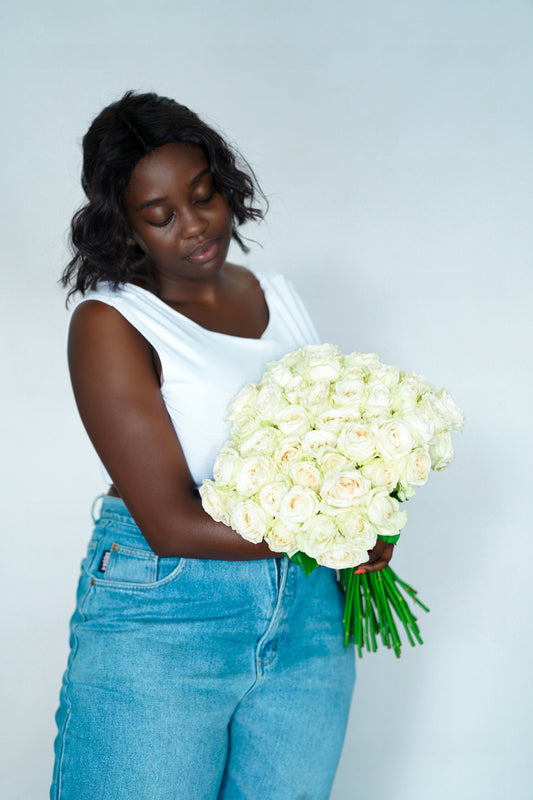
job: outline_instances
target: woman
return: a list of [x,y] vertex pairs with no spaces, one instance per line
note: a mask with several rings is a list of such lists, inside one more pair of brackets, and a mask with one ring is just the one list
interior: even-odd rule
[[[61,693],[52,798],[59,800],[242,798],[328,798],[341,750],[353,683],[353,651],[342,646],[342,602],[333,571],[321,568],[306,579],[296,566],[263,544],[251,544],[204,513],[196,490],[202,479],[211,476],[215,455],[229,433],[224,418],[229,400],[244,383],[259,379],[267,362],[318,338],[295,289],[281,276],[264,278],[225,261],[232,237],[245,249],[237,227],[247,220],[261,218],[253,172],[237,167],[235,155],[221,137],[184,106],[152,94],[128,94],[98,115],[85,137],[82,183],[89,202],[75,215],[72,226],[73,257],[63,276],[64,284],[83,294],[71,317],[68,352],[72,383],[81,418],[103,463],[109,485],[82,568],[76,608],[71,624],[71,651]],[[393,547],[379,542],[365,569],[379,569],[388,562]]]

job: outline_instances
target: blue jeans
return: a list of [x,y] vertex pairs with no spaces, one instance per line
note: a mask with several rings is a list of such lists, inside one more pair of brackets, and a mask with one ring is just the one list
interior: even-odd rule
[[82,567],[70,638],[71,651],[61,690],[51,800],[325,800],[329,796],[343,742],[354,680],[354,651],[343,647],[342,616],[343,601],[333,571],[321,567],[308,578],[290,560],[227,561],[156,557],[121,500],[105,496]]

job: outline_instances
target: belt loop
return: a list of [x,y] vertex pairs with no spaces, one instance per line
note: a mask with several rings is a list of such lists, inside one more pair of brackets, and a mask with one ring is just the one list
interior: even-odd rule
[[278,592],[284,592],[288,577],[288,573],[291,562],[287,557],[283,556],[282,558],[275,558],[277,572],[278,584]]
[[281,580],[281,558],[274,558],[275,567],[276,571],[276,579],[278,591],[279,591]]
[[106,495],[104,494],[98,494],[100,495],[96,496],[92,504],[91,509],[91,516],[94,524],[95,523],[96,523],[98,518],[95,514],[95,508],[98,501],[103,499]]

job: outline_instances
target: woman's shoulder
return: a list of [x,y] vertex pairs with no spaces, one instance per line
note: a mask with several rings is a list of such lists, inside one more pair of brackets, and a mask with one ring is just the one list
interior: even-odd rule
[[114,306],[114,293],[108,285],[104,284],[83,294],[77,301],[71,311],[70,320],[70,327],[75,324],[88,325],[103,323],[107,320],[119,319],[120,315]]
[[291,280],[280,272],[269,274],[235,265],[228,265],[228,275],[233,284],[231,295],[241,303],[254,302],[266,302],[269,307],[278,306],[284,309],[293,307],[295,303],[301,303],[299,296]]
[[77,305],[72,314],[68,331],[67,354],[72,383],[80,389],[84,387],[89,391],[88,386],[91,382],[95,385],[104,385],[104,376],[112,376],[113,386],[125,376],[137,375],[140,381],[155,374],[153,357],[149,343],[135,327],[113,306],[89,298]]
[[84,351],[88,348],[96,353],[103,350],[122,352],[126,349],[132,351],[146,350],[147,342],[130,320],[126,317],[121,309],[109,302],[108,291],[104,289],[89,292],[80,299],[72,311],[68,328],[68,345],[69,353]]
[[112,319],[132,321],[140,312],[160,303],[156,295],[150,291],[132,283],[125,283],[115,286],[107,282],[100,282],[95,288],[88,291],[81,297],[77,301],[71,312],[71,325],[73,320],[82,319],[87,321]]
[[290,290],[295,290],[292,283],[282,272],[268,273],[255,269],[253,270],[243,266],[227,263],[226,268],[229,276],[242,291],[253,289],[278,287],[279,289],[286,288]]
[[227,262],[224,266],[224,270],[227,280],[242,291],[252,288],[256,284],[258,280],[256,272],[244,266]]

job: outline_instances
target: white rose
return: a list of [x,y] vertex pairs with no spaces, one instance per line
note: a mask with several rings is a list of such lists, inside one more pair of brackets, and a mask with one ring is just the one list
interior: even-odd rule
[[402,414],[403,421],[408,425],[415,442],[422,445],[426,445],[435,437],[435,425],[433,421],[427,413],[417,407],[415,407]]
[[306,347],[302,347],[286,354],[280,359],[267,363],[267,369],[269,370],[277,365],[281,365],[291,370],[292,374],[294,374],[294,372],[302,362],[305,356]]
[[251,413],[253,410],[258,391],[256,384],[248,383],[235,395],[229,404],[228,409],[228,419],[233,420],[234,417],[243,413]]
[[408,425],[400,419],[392,419],[385,422],[376,424],[375,429],[375,433],[378,450],[382,456],[386,459],[394,461],[408,454],[413,447],[413,440]]
[[336,526],[331,518],[321,513],[316,516],[303,528],[302,528],[298,537],[299,549],[316,559],[319,555],[333,546],[337,532]]
[[445,405],[439,397],[432,391],[428,391],[423,395],[418,404],[418,408],[425,412],[434,423],[435,427],[437,433],[442,433],[447,429],[449,420],[447,410]]
[[226,443],[221,449],[216,457],[213,469],[213,477],[218,484],[228,486],[233,484],[238,470],[241,463],[241,459],[236,449]]
[[293,437],[285,437],[279,444],[276,450],[274,457],[275,462],[279,467],[283,467],[291,461],[300,457],[302,449],[302,445],[300,441],[297,437],[291,436]]
[[258,496],[258,501],[264,511],[273,516],[279,513],[282,500],[289,490],[290,486],[288,482],[284,480],[277,480],[262,487]]
[[319,504],[317,496],[312,490],[306,487],[294,486],[282,499],[279,517],[288,526],[300,523],[306,523],[318,512]]
[[286,385],[284,388],[285,398],[292,404],[298,404],[305,388],[306,384],[302,377],[296,374]]
[[235,503],[231,509],[231,527],[245,539],[251,542],[256,543],[260,542],[263,538],[266,532],[269,519],[267,515],[264,511],[257,503],[249,499],[248,500]]
[[352,465],[350,460],[345,456],[335,451],[328,451],[326,452],[322,452],[320,459],[321,466],[324,473],[333,472],[340,472],[343,470],[351,468]]
[[360,378],[348,378],[346,379],[338,380],[335,385],[333,398],[335,403],[341,406],[349,406],[359,408],[366,399],[367,393],[367,388],[365,382]]
[[227,497],[218,490],[211,481],[205,480],[199,489],[199,493],[202,501],[202,505],[207,514],[211,516],[213,520],[222,522],[226,525],[230,525],[230,517],[227,506]]
[[268,457],[262,456],[252,456],[243,460],[237,475],[236,484],[236,490],[241,495],[250,497],[254,494],[263,486],[272,480],[275,474],[275,468],[273,462]]
[[329,550],[320,555],[316,560],[321,565],[333,569],[341,569],[355,567],[368,561],[369,557],[366,550],[347,543],[343,543],[334,546]]
[[399,471],[397,464],[385,462],[379,458],[361,467],[361,472],[371,483],[373,488],[385,488],[390,494],[395,488],[400,478]]
[[395,491],[395,495],[399,501],[403,502],[415,496],[415,490],[413,486],[407,483],[403,485],[400,481],[397,486]]
[[253,434],[240,443],[240,452],[243,457],[257,454],[262,455],[271,455],[278,442],[279,435],[276,429],[270,426],[266,426],[257,429]]
[[429,446],[429,451],[433,469],[439,471],[446,469],[453,460],[454,456],[454,452],[451,440],[451,436],[449,432],[445,432],[438,435]]
[[305,359],[304,374],[312,381],[331,381],[335,380],[339,377],[341,370],[341,357],[338,347],[328,344],[312,345],[305,348]]
[[364,374],[368,374],[369,370],[373,370],[376,366],[380,364],[378,356],[374,353],[363,353],[353,352],[344,356],[344,365],[346,370],[353,370]]
[[376,453],[376,445],[373,430],[370,425],[362,423],[352,423],[345,426],[340,433],[338,441],[338,448],[349,456],[354,461],[359,464],[366,463],[375,457]]
[[359,420],[360,415],[356,409],[348,407],[341,407],[337,408],[331,408],[323,412],[316,417],[316,428],[338,433],[345,425]]
[[266,534],[265,538],[269,546],[272,551],[285,553],[290,557],[300,550],[297,542],[297,529],[289,527],[279,520],[275,520],[273,524]]
[[426,383],[420,381],[417,377],[409,373],[403,376],[400,383],[392,388],[391,397],[393,411],[400,411],[415,406],[422,395],[426,391],[428,387]]
[[233,417],[233,426],[231,430],[231,437],[233,441],[239,444],[250,436],[258,428],[258,421],[256,413],[241,413]]
[[305,406],[311,413],[316,415],[327,409],[329,403],[330,383],[325,381],[318,381],[309,386],[305,393],[303,401]]
[[268,382],[260,385],[255,402],[255,407],[256,411],[263,419],[275,422],[280,411],[286,405],[281,388],[277,384]]
[[298,461],[291,464],[289,470],[289,474],[293,482],[299,485],[308,487],[316,491],[319,489],[321,478],[320,472],[313,462],[309,461]]
[[307,361],[317,360],[320,361],[338,357],[341,355],[338,346],[328,343],[323,343],[319,344],[312,344],[304,346],[297,351],[295,351],[301,359],[302,355]]
[[419,374],[413,371],[402,371],[402,380],[409,380],[418,383],[420,390],[420,395],[423,395],[427,391],[432,390],[432,388],[426,377]]
[[358,509],[354,509],[344,513],[336,518],[336,523],[346,540],[367,551],[371,549],[375,546],[377,539],[377,531],[370,523],[368,519]]
[[310,427],[306,411],[302,406],[296,405],[291,405],[282,410],[278,415],[276,421],[279,428],[284,434],[288,435],[301,436],[308,431]]
[[449,393],[443,388],[437,394],[437,396],[441,402],[446,412],[447,418],[447,428],[452,431],[459,431],[465,423],[465,417],[463,412],[455,402]]
[[267,367],[266,373],[270,379],[283,388],[293,379],[294,375],[288,364],[281,362],[271,362]]
[[303,436],[302,447],[304,452],[309,455],[315,455],[315,456],[325,449],[331,448],[335,446],[337,439],[336,435],[332,432],[323,430],[311,430]]
[[423,485],[427,482],[431,468],[431,459],[428,451],[420,448],[407,455],[401,465],[401,476],[400,480],[403,485],[408,484],[419,486]]
[[395,534],[406,524],[407,518],[406,512],[400,509],[398,501],[390,496],[386,490],[375,489],[370,498],[367,507],[368,518],[371,523],[378,528],[380,533],[387,535]]
[[389,387],[382,382],[374,380],[367,385],[368,392],[366,400],[361,409],[362,414],[368,419],[372,419],[390,411],[391,407],[391,393]]
[[334,506],[322,499],[319,505],[319,511],[321,515],[327,516],[335,520],[341,514],[345,513],[345,507]]
[[401,373],[399,368],[395,366],[379,363],[372,367],[372,377],[390,388],[399,383],[401,377]]
[[370,491],[371,487],[370,481],[365,478],[358,470],[349,470],[331,474],[326,477],[323,484],[321,494],[325,502],[335,507],[347,507],[356,503],[358,499]]

